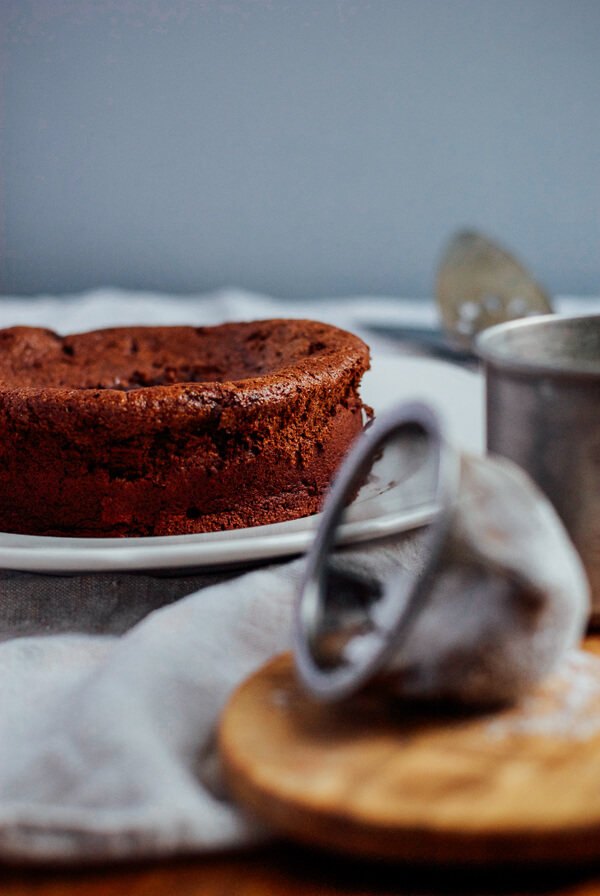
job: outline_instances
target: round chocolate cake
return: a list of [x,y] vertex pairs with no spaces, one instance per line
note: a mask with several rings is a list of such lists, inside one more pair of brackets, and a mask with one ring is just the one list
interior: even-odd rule
[[15,533],[95,537],[169,535],[248,527],[287,520],[315,513],[337,465],[363,426],[363,407],[358,390],[361,377],[369,365],[368,348],[358,337],[333,327],[310,321],[271,320],[206,327],[118,327],[63,337],[47,329],[16,327],[0,331],[0,530]]

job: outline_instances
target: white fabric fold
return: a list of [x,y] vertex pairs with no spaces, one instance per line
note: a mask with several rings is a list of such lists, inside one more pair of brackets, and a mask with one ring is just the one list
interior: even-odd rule
[[[289,648],[293,609],[305,562],[303,558],[262,568],[208,586],[149,614],[121,636],[69,634],[13,638],[0,643],[0,859],[7,861],[44,861],[63,862],[152,857],[246,846],[271,836],[270,832],[229,800],[220,775],[215,734],[219,716],[234,688],[273,656]],[[412,572],[422,563],[421,533],[403,536],[393,548],[386,544],[346,549],[346,564],[382,578],[392,565]]]
[[226,799],[214,770],[214,728],[221,708],[234,687],[262,663],[288,646],[292,605],[302,562],[298,561],[259,570],[203,590],[150,614],[122,637],[71,634],[13,639],[0,644],[0,720],[0,854],[4,859],[55,860],[139,857],[244,845],[266,834]]

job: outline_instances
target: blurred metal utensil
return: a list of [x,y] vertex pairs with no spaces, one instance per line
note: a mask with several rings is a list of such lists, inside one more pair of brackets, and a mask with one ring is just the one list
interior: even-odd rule
[[478,363],[477,357],[472,351],[458,346],[449,339],[442,330],[431,327],[403,326],[379,324],[368,324],[366,328],[378,337],[402,344],[407,349],[413,349],[441,359],[464,365],[471,366]]
[[[324,507],[321,523],[307,560],[305,575],[296,604],[293,632],[296,667],[301,681],[313,695],[328,700],[341,700],[369,682],[378,684],[382,693],[420,699],[449,699],[472,704],[496,703],[514,699],[554,668],[562,656],[580,640],[589,612],[588,588],[582,564],[552,506],[526,475],[504,458],[468,456],[454,451],[445,438],[439,417],[428,407],[415,402],[396,407],[377,419],[356,443],[340,469]],[[392,526],[401,509],[390,490],[385,524],[380,537],[365,545],[340,549],[338,538],[350,497],[371,476],[374,462],[389,451],[398,476],[422,470],[423,500],[437,504],[437,513],[421,547],[424,552],[418,568],[409,573],[404,552],[405,533]]]
[[442,327],[430,327],[387,325],[380,323],[367,324],[366,328],[377,336],[402,344],[407,348],[466,366],[477,366],[478,358],[473,349],[473,341],[479,332],[491,326],[507,321],[553,311],[550,298],[519,261],[506,250],[479,232],[467,230],[456,233],[448,242],[437,270],[435,294]]
[[458,348],[469,350],[477,333],[491,326],[511,320],[538,314],[547,314],[553,311],[550,298],[543,288],[534,280],[523,264],[505,249],[478,231],[464,230],[452,237],[447,245],[438,268],[435,289],[443,327],[448,340]]

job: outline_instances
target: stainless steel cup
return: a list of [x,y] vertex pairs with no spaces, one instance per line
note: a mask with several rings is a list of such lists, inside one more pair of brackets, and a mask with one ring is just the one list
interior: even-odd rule
[[592,624],[600,625],[600,315],[570,316],[556,314],[533,317],[492,327],[476,337],[475,350],[484,363],[486,379],[487,450],[511,459],[527,472],[553,502],[582,558],[592,592]]

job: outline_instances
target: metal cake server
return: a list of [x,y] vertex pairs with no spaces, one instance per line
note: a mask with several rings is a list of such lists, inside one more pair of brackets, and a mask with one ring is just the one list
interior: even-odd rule
[[432,355],[459,363],[470,364],[478,362],[472,347],[473,341],[479,332],[498,323],[553,311],[550,297],[534,279],[521,262],[505,249],[477,231],[465,230],[457,233],[448,242],[437,270],[435,296],[443,326],[438,329],[425,327],[369,325],[368,329],[380,336],[423,350]]

